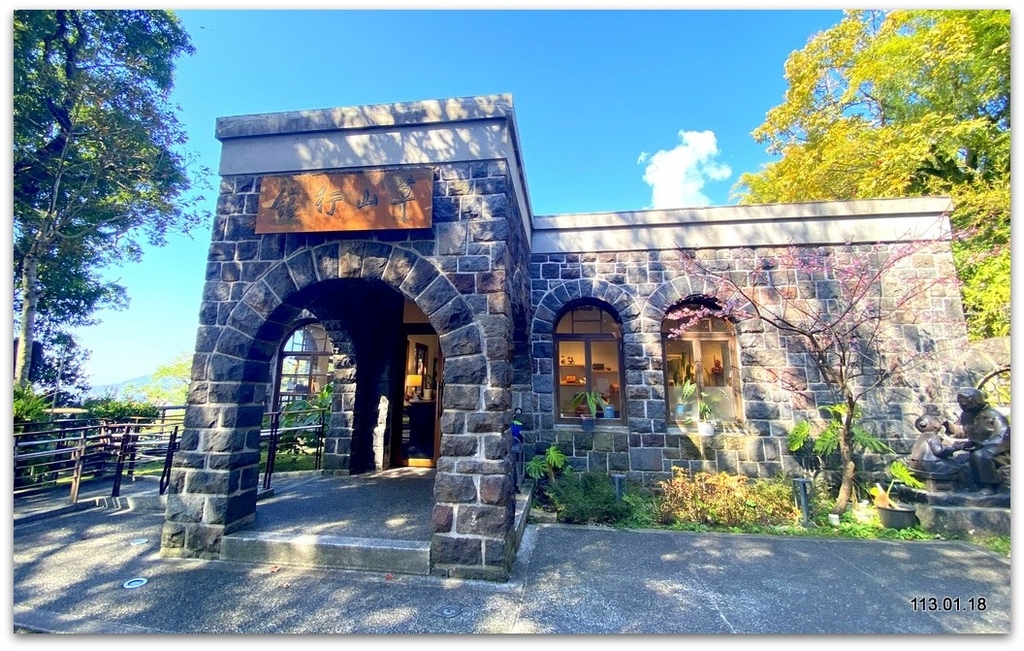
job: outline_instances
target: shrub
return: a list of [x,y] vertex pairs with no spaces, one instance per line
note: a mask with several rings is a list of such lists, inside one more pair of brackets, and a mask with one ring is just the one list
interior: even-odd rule
[[630,513],[630,507],[626,502],[617,498],[612,480],[602,472],[569,473],[547,486],[546,490],[561,522],[585,524],[601,523],[612,524],[626,518]]
[[128,422],[132,417],[155,418],[160,415],[160,409],[153,404],[129,399],[122,400],[109,397],[104,397],[86,400],[83,406],[88,412],[89,417],[102,419],[114,422]]
[[659,511],[661,522],[668,524],[680,524],[691,523],[729,527],[759,525],[774,525],[798,521],[800,515],[794,502],[791,489],[786,478],[749,480],[745,477],[722,473],[714,474],[702,472],[695,473],[692,478],[684,469],[674,467],[672,479],[658,483],[663,493]]
[[623,495],[623,500],[629,508],[627,515],[616,524],[621,526],[633,528],[648,528],[657,526],[660,506],[658,498],[646,490],[639,491],[629,488]]
[[45,411],[50,405],[46,395],[35,393],[31,387],[16,384],[13,388],[13,420],[14,424],[29,422],[42,421],[47,415]]

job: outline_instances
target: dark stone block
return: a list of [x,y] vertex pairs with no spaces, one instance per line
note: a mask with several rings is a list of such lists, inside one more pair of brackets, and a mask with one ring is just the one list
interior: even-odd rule
[[481,272],[476,274],[478,291],[482,293],[496,293],[505,291],[506,274],[504,270],[499,269],[494,271]]
[[462,294],[472,294],[476,292],[476,275],[471,273],[455,273],[450,276],[451,282],[456,291]]
[[283,234],[266,234],[261,236],[258,242],[259,253],[258,254],[258,259],[268,261],[273,261],[280,260],[284,254],[284,238]]
[[432,202],[432,221],[436,223],[445,222],[454,222],[458,220],[458,213],[459,201],[457,197],[445,197],[439,196],[436,192]]
[[447,359],[444,366],[444,380],[446,384],[483,384],[487,378],[487,360],[481,355],[470,356],[456,357]]
[[311,252],[307,250],[299,253],[288,259],[286,263],[294,283],[298,287],[304,287],[315,283],[317,279],[313,256]]
[[509,516],[509,510],[500,506],[466,506],[459,509],[456,516],[456,532],[460,534],[471,534],[503,539],[510,527],[511,523]]
[[244,358],[248,356],[248,352],[254,341],[248,336],[239,331],[232,328],[221,329],[214,351],[234,357]]
[[480,498],[483,503],[492,505],[503,506],[507,505],[512,498],[513,490],[512,481],[508,476],[498,475],[493,475],[480,478]]
[[484,408],[489,411],[503,411],[511,408],[512,399],[511,392],[507,389],[484,389]]
[[510,452],[511,446],[511,439],[499,434],[486,434],[482,436],[484,458],[490,460],[504,460]]
[[429,316],[446,304],[459,295],[459,294],[445,276],[437,276],[433,282],[419,295],[416,302],[422,311]]
[[635,471],[658,471],[662,470],[662,462],[663,456],[661,448],[634,448],[629,451],[630,468]]
[[216,494],[227,495],[230,491],[230,473],[223,471],[203,471],[196,470],[186,474],[185,493],[192,494]]
[[477,498],[477,490],[473,476],[449,474],[438,472],[434,485],[434,497],[437,502],[452,503],[458,503],[475,502]]
[[508,428],[511,419],[503,412],[491,411],[489,412],[478,412],[467,414],[467,432],[472,433],[499,433]]
[[431,564],[473,566],[482,564],[482,541],[478,538],[453,537],[446,535],[435,535],[432,540],[431,551]]
[[476,385],[449,385],[445,387],[446,399],[445,408],[458,409],[469,411],[475,410],[479,407],[480,387]]
[[470,231],[470,235],[474,241],[506,241],[509,237],[509,232],[508,221],[504,219],[496,219],[494,220],[483,220],[471,222]]
[[427,260],[421,258],[415,262],[413,267],[400,285],[400,289],[408,296],[417,297],[436,279],[439,274],[438,270]]
[[473,316],[466,304],[461,298],[459,298],[448,303],[443,307],[430,315],[431,322],[434,326],[436,331],[440,334],[448,333],[473,323]]
[[432,519],[433,531],[436,533],[446,533],[451,532],[454,518],[454,510],[451,506],[435,504],[432,513]]
[[490,260],[489,256],[479,255],[468,255],[459,257],[458,266],[459,272],[477,272],[490,271]]
[[629,454],[625,452],[615,452],[606,454],[607,462],[607,467],[609,472],[614,471],[629,471]]
[[403,281],[408,277],[419,258],[414,252],[397,247],[392,249],[388,262],[381,277],[383,281],[396,288],[401,286]]
[[441,441],[441,455],[448,457],[470,457],[476,455],[478,450],[479,440],[478,436],[452,435],[443,435]]
[[588,470],[595,472],[608,472],[608,453],[600,452],[585,452]]

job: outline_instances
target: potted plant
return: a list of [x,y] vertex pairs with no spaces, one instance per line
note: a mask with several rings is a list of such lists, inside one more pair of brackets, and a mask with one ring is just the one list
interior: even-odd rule
[[576,394],[573,399],[571,405],[575,408],[581,419],[584,431],[589,431],[593,429],[594,425],[594,419],[599,408],[603,408],[606,403],[601,393],[595,390],[583,391]]
[[711,393],[703,391],[700,392],[700,401],[698,407],[699,420],[697,424],[698,433],[703,436],[708,436],[713,435],[717,424],[717,418],[718,414],[716,404],[721,397],[721,394],[713,388]]
[[902,483],[913,488],[923,488],[924,484],[914,476],[903,462],[897,460],[892,462],[889,467],[889,473],[891,477],[888,487],[883,489],[882,484],[878,483],[868,491],[871,495],[882,525],[887,528],[898,529],[913,527],[917,521],[915,510],[910,506],[893,501],[891,493],[893,488],[897,483]]
[[433,376],[429,374],[424,374],[424,383],[422,391],[423,393],[423,400],[428,401],[433,400],[434,383]]
[[676,403],[674,409],[674,415],[677,420],[682,420],[686,419],[686,404],[693,396],[696,391],[697,387],[696,383],[687,377],[678,388],[676,395]]

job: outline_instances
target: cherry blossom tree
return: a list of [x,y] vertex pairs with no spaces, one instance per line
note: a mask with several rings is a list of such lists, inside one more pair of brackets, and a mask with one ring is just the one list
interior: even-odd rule
[[[849,245],[833,247],[796,246],[735,251],[731,262],[703,257],[700,251],[683,251],[688,273],[703,277],[712,288],[701,301],[689,301],[666,316],[682,322],[671,336],[677,336],[702,318],[712,315],[734,321],[758,318],[767,331],[775,331],[790,360],[795,355],[804,362],[769,371],[776,384],[807,399],[797,401],[810,407],[809,413],[827,414],[826,425],[816,437],[811,436],[809,422],[798,423],[790,437],[791,449],[797,449],[813,438],[816,453],[839,453],[841,482],[834,513],[843,511],[851,498],[855,477],[855,455],[858,451],[893,452],[885,442],[858,422],[868,399],[889,386],[914,386],[924,365],[951,353],[951,347],[966,342],[958,282],[946,242],[906,239],[893,244]],[[829,398],[826,402],[807,389],[809,382],[827,386]]]

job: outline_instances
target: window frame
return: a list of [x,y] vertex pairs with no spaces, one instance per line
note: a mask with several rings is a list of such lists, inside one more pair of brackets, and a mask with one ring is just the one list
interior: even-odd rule
[[[334,353],[333,345],[329,334],[320,321],[307,321],[295,327],[284,339],[278,349],[276,369],[273,385],[273,411],[280,411],[292,402],[311,399],[332,379],[331,368],[331,358]],[[297,335],[311,327],[319,328],[323,334],[323,348],[315,350],[287,350]],[[299,390],[287,391],[282,389],[282,384],[286,377],[305,379],[305,391]],[[294,359],[298,363],[307,361],[307,370],[303,373],[285,373],[286,359]],[[319,362],[323,357],[327,359],[326,368],[323,372],[318,372]],[[311,334],[313,341],[317,341],[317,334]]]
[[[560,348],[562,343],[578,343],[582,345],[584,357],[582,364],[575,364],[570,368],[578,368],[585,374],[586,384],[579,385],[580,390],[596,390],[593,344],[612,344],[614,348],[613,360],[617,368],[598,372],[605,373],[609,386],[618,385],[617,417],[604,419],[602,411],[598,413],[597,422],[614,425],[623,425],[626,421],[626,396],[624,388],[622,326],[615,311],[603,305],[586,302],[578,302],[569,306],[555,319],[552,334],[552,366],[554,422],[558,424],[569,424],[580,423],[579,415],[563,416],[562,401],[562,388],[572,386],[562,381],[565,376],[576,374],[562,368],[569,368],[569,364],[562,364],[560,357]],[[594,320],[576,320],[574,313],[582,309],[596,309],[600,315],[596,322],[600,324],[597,332],[574,332],[576,323],[593,323]],[[568,332],[558,332],[566,319],[570,319]],[[610,325],[614,327],[606,333],[605,328]]]
[[[666,421],[684,429],[695,428],[698,422],[740,423],[745,420],[742,394],[741,371],[738,340],[734,321],[714,315],[704,317],[698,322],[697,326],[688,330],[678,337],[670,337],[668,331],[673,320],[664,317],[661,326],[663,385],[665,391]],[[727,351],[731,362],[724,370],[723,385],[709,385],[713,388],[722,388],[731,395],[732,418],[724,418],[717,416],[707,421],[700,420],[701,405],[707,386],[702,346],[705,342],[721,344]],[[687,420],[679,420],[674,416],[675,405],[673,401],[669,375],[670,371],[669,356],[674,354],[669,352],[669,342],[689,343],[693,364],[693,372],[697,388],[691,402],[697,414],[697,419]],[[692,302],[686,302],[672,308],[674,309],[688,305],[700,305]],[[715,330],[715,321],[725,325],[723,330]],[[699,327],[707,322],[706,330]]]

